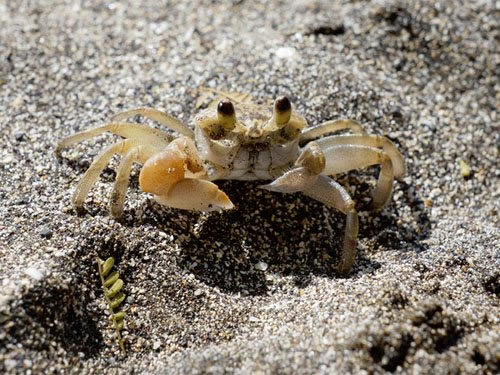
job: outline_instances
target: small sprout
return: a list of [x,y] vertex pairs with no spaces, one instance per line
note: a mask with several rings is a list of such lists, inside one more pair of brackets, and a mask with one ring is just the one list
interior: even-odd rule
[[121,293],[111,300],[111,302],[110,307],[113,309],[117,308],[124,300],[126,298],[125,294]]
[[113,297],[120,291],[123,286],[123,281],[120,279],[118,279],[112,286],[112,287],[108,289],[107,294],[106,292],[107,297],[111,299]]
[[103,285],[108,288],[110,287],[118,280],[119,276],[118,272],[115,271],[106,279]]
[[463,160],[460,160],[459,162],[460,172],[462,176],[463,177],[465,178],[470,177],[471,173],[471,169],[469,165]]
[[117,321],[122,320],[124,319],[125,315],[126,314],[122,311],[121,311],[117,313],[116,313],[113,315],[113,319]]
[[117,321],[115,319],[116,328],[119,332],[120,331],[124,328],[124,322],[123,320]]
[[102,267],[101,275],[102,277],[106,277],[109,273],[114,264],[115,261],[113,257],[109,257],[104,263]]
[[121,290],[123,287],[123,282],[119,277],[118,272],[114,271],[106,278],[110,272],[115,262],[114,257],[110,257],[104,261],[97,259],[99,273],[104,294],[107,303],[110,311],[110,318],[112,321],[115,329],[117,341],[118,341],[121,351],[125,354],[125,350],[124,343],[122,339],[120,331],[124,328],[124,323],[125,313],[121,311],[114,312],[125,299],[125,294]]

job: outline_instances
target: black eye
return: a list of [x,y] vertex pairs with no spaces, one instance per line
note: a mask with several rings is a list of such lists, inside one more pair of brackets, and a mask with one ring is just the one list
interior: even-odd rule
[[233,104],[229,100],[225,99],[219,102],[217,108],[217,113],[218,121],[225,130],[230,131],[234,129],[236,121],[235,110]]
[[276,100],[274,106],[274,115],[277,126],[278,125],[282,126],[286,124],[290,120],[291,114],[291,104],[288,98],[284,96],[277,99]]
[[224,116],[233,116],[235,113],[234,107],[232,103],[229,100],[225,99],[223,100],[222,100],[218,103],[217,110],[218,113]]
[[281,112],[285,112],[290,110],[291,108],[291,104],[289,100],[286,96],[285,96],[278,98],[275,102],[275,107],[277,111]]

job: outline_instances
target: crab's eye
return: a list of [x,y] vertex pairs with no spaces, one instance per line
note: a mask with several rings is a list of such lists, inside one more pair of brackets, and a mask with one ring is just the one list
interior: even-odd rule
[[291,103],[287,97],[284,96],[277,99],[274,104],[274,117],[277,125],[281,127],[288,123],[290,119],[291,115]]
[[236,121],[235,110],[233,104],[228,100],[224,99],[219,102],[217,108],[217,114],[218,120],[221,126],[226,130],[230,130],[234,129]]

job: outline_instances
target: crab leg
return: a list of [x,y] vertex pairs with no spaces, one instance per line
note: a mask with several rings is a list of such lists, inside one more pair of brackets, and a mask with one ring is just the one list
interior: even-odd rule
[[316,182],[316,180],[323,171],[325,167],[325,157],[321,149],[317,143],[313,141],[307,144],[302,151],[295,164],[297,167],[285,173],[269,184],[261,185],[260,188],[272,191],[287,193],[302,191]]
[[355,261],[357,250],[357,239],[359,226],[357,213],[354,207],[354,202],[344,188],[332,179],[326,176],[320,175],[314,184],[303,191],[302,193],[312,198],[321,202],[329,207],[336,208],[346,215],[346,226],[345,230],[342,256],[337,268],[339,272],[345,274],[350,271]]
[[137,161],[139,160],[139,156],[143,150],[142,145],[137,147],[133,148],[127,153],[123,157],[118,168],[110,203],[110,211],[113,217],[118,218],[122,216],[125,196],[128,188],[131,169],[133,162]]
[[337,131],[342,130],[348,129],[357,134],[366,134],[362,127],[357,121],[346,119],[339,119],[325,122],[319,125],[305,129],[302,133],[300,137],[300,143],[317,138],[325,134]]
[[62,149],[77,143],[97,136],[107,131],[125,138],[136,139],[140,139],[142,143],[149,144],[153,146],[161,148],[167,146],[171,139],[170,135],[157,129],[152,128],[139,124],[114,122],[112,123],[108,123],[102,126],[77,133],[61,140],[58,144],[55,151],[56,155],[59,155]]
[[372,195],[373,199],[373,205],[375,209],[380,209],[389,201],[391,194],[394,177],[393,164],[391,158],[382,150],[372,147],[353,145],[337,145],[339,146],[328,147],[323,150],[326,161],[326,165],[323,173],[326,175],[332,175],[347,172],[354,169],[359,169],[378,164],[381,166],[377,185]]
[[[122,155],[127,153],[141,145],[142,142],[135,139],[127,139],[114,144],[105,149],[101,154],[99,154],[85,173],[79,182],[72,197],[72,203],[77,209],[82,207],[85,199],[90,189],[96,182],[101,172],[109,162],[109,161],[114,154],[118,154]],[[148,158],[148,154],[152,153],[155,149],[151,147],[141,149],[137,149],[136,161],[143,162]]]
[[112,117],[112,121],[120,121],[135,115],[140,115],[158,122],[181,134],[189,137],[194,139],[194,132],[187,126],[180,121],[173,117],[161,111],[157,110],[153,108],[144,107],[134,109],[122,112]]
[[375,135],[339,135],[335,136],[331,136],[319,139],[315,141],[323,150],[338,145],[355,145],[366,146],[376,148],[381,148],[391,159],[393,165],[395,178],[400,179],[404,177],[406,173],[406,165],[403,156],[392,142],[386,137]]
[[271,191],[285,193],[290,193],[302,191],[315,183],[319,175],[317,174],[312,174],[310,171],[303,167],[299,167],[291,170],[287,172],[281,176],[272,181],[271,183],[258,186],[260,188]]

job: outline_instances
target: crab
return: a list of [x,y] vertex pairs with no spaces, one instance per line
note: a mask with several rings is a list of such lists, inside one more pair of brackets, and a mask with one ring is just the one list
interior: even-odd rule
[[[110,212],[116,219],[122,216],[125,196],[133,163],[143,164],[138,178],[141,190],[152,195],[158,203],[172,208],[201,211],[219,211],[232,209],[234,205],[226,194],[212,181],[217,180],[272,180],[260,187],[274,192],[289,193],[300,192],[346,215],[344,239],[339,261],[334,266],[340,274],[349,274],[355,262],[357,250],[358,217],[354,202],[345,188],[329,176],[374,165],[380,165],[380,173],[371,199],[375,209],[382,209],[390,201],[394,179],[405,177],[406,169],[404,158],[393,143],[386,137],[367,134],[357,121],[346,119],[328,121],[309,128],[305,118],[295,111],[287,97],[280,97],[270,105],[256,105],[247,95],[223,93],[220,97],[194,118],[194,130],[168,114],[152,108],[137,108],[114,115],[110,123],[63,138],[57,145],[56,154],[60,154],[62,149],[106,132],[121,136],[122,140],[108,147],[98,155],[80,180],[72,197],[72,203],[76,209],[81,209],[90,189],[113,156],[117,154],[121,156],[111,197]],[[153,120],[167,127],[177,135],[144,125],[123,121],[138,115]],[[351,133],[324,136],[344,129]]]

